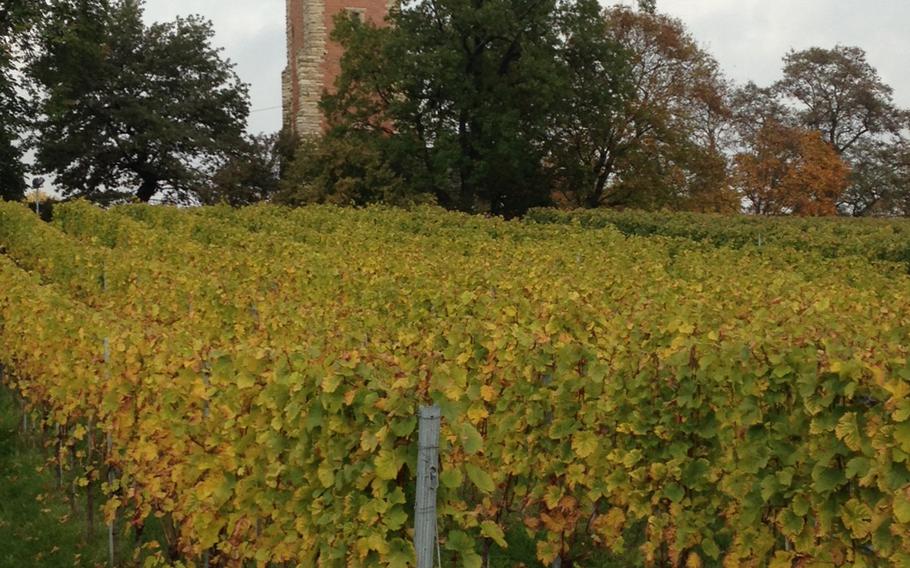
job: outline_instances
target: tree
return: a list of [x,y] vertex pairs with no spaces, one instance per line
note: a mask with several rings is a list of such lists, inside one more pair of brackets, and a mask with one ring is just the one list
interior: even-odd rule
[[576,21],[564,23],[564,27],[576,31],[566,41],[561,52],[563,64],[574,71],[569,75],[570,83],[564,86],[564,99],[551,123],[550,145],[547,152],[552,168],[554,198],[556,202],[572,206],[581,206],[597,201],[596,195],[602,194],[606,181],[604,170],[609,167],[608,156],[603,147],[603,141],[612,135],[618,117],[633,95],[629,62],[618,49],[619,45],[609,40],[609,29],[607,21],[596,7],[586,6],[590,11],[578,10],[564,15]]
[[748,83],[734,90],[730,95],[728,104],[731,110],[731,120],[735,139],[730,141],[732,146],[744,149],[753,141],[757,139],[760,131],[773,125],[790,126],[798,126],[798,121],[791,108],[785,105],[781,99],[778,92],[771,88],[761,88],[752,82]]
[[[533,206],[549,204],[553,187],[554,156],[552,135],[567,99],[578,100],[569,94],[572,88],[595,83],[575,81],[565,51],[591,29],[581,15],[599,18],[599,7],[595,1],[517,0],[432,0],[406,5],[391,14],[389,27],[380,28],[348,21],[338,22],[336,39],[346,48],[336,92],[323,101],[331,128],[329,136],[341,141],[346,135],[362,138],[368,133],[370,152],[379,152],[382,158],[368,160],[396,174],[417,195],[432,194],[441,205],[466,211],[484,210],[507,216],[518,215]],[[607,78],[617,73],[618,51],[602,33],[598,38],[583,37],[588,47],[600,42],[596,53],[607,54],[596,69]],[[610,107],[598,110],[610,115]]]
[[22,199],[25,193],[26,185],[24,177],[25,169],[22,159],[22,151],[17,142],[17,136],[14,125],[8,122],[3,122],[0,126],[0,200],[7,200],[14,201]]
[[638,6],[640,11],[650,14],[655,15],[657,12],[657,6],[656,0],[638,0]]
[[271,199],[278,192],[283,165],[288,159],[288,135],[283,131],[272,135],[251,135],[246,138],[243,145],[235,150],[228,159],[197,192],[199,199],[203,204],[210,205],[224,203],[236,207],[244,206]]
[[840,201],[840,208],[844,213],[858,216],[881,215],[910,215],[910,143],[904,140],[890,141],[871,139],[861,141],[851,151],[853,172],[850,186]]
[[168,199],[186,201],[215,168],[226,161],[243,145],[242,134],[249,111],[247,87],[240,82],[232,67],[211,44],[213,30],[210,23],[196,16],[146,27],[142,22],[142,3],[136,0],[84,0],[58,3],[41,39],[43,52],[29,68],[45,92],[41,99],[37,141],[37,163],[43,171],[53,172],[65,195],[79,195],[99,201],[117,200],[133,194],[143,202],[163,191]]
[[572,200],[578,205],[590,207],[615,206],[698,208],[698,203],[716,203],[723,210],[735,209],[735,197],[728,191],[726,165],[720,138],[729,114],[725,99],[726,85],[713,58],[701,49],[679,21],[663,15],[615,7],[606,12],[608,40],[625,48],[628,55],[633,90],[614,114],[599,122],[600,129],[588,131],[588,143],[595,156],[594,182],[588,185],[575,183],[576,194]]
[[753,213],[764,215],[792,214],[806,216],[835,215],[837,211],[837,204],[849,183],[850,170],[831,145],[827,143],[817,131],[783,125],[770,120],[759,129],[754,140],[750,141],[750,151],[740,153],[735,157],[733,180],[741,194],[748,202]]
[[865,51],[856,47],[838,46],[832,49],[812,48],[801,52],[792,51],[784,58],[784,77],[775,87],[783,96],[795,102],[801,125],[819,130],[840,155],[846,154],[859,143],[877,135],[899,133],[901,126],[901,112],[895,107],[892,97],[893,90],[881,80],[875,68],[867,62]]
[[895,106],[892,97],[892,89],[882,81],[874,67],[867,61],[865,52],[861,48],[838,46],[832,49],[814,48],[799,52],[791,52],[784,59],[784,77],[774,87],[786,101],[795,104],[794,112],[799,124],[819,131],[852,168],[851,184],[840,205],[841,211],[848,214],[862,215],[886,211],[900,200],[899,192],[910,191],[900,181],[900,176],[890,161],[904,144],[903,132],[908,114]]
[[303,140],[280,185],[280,189],[275,198],[275,202],[295,206],[316,203],[326,203],[343,206],[362,206],[372,203],[382,203],[401,206],[435,202],[434,196],[427,192],[415,192],[412,185],[398,173],[399,167],[389,159],[395,154],[384,143],[389,142],[391,138],[379,138],[367,131],[351,131],[342,136],[332,132],[321,138],[308,138]]
[[29,113],[28,99],[23,94],[29,86],[21,69],[25,59],[32,51],[33,29],[44,13],[45,5],[41,0],[5,0],[0,9],[0,199],[17,200],[22,198],[26,189],[21,136],[26,124],[25,118]]
[[893,163],[895,171],[895,180],[894,187],[896,188],[891,199],[893,212],[905,216],[910,216],[910,144],[905,139],[895,153],[896,160]]

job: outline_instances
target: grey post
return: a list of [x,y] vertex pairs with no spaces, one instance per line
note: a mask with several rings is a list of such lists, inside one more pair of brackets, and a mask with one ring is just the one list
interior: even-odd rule
[[[114,568],[116,564],[115,547],[115,535],[116,513],[115,510],[114,520],[108,524],[108,553],[109,567]],[[111,353],[110,337],[104,337],[104,377],[106,381],[110,381],[111,377],[110,367]],[[106,456],[109,462],[112,460],[113,452],[113,445],[112,434],[109,428],[106,437]],[[102,273],[102,289],[106,294],[108,287],[106,265],[104,265]],[[113,467],[108,463],[108,481],[109,485],[113,485],[115,478]]]
[[436,492],[438,487],[439,473],[438,448],[439,442],[441,411],[438,406],[420,407],[418,440],[419,448],[417,467],[417,484],[415,518],[415,532],[414,541],[417,558],[417,568],[434,568],[434,548],[437,540],[436,525]]
[[[108,524],[108,558],[110,568],[114,568],[116,563],[115,556],[115,534],[116,512],[114,520]],[[105,380],[110,380],[110,370],[111,348],[109,338],[104,338],[104,345]],[[113,446],[112,439],[112,434],[109,429],[106,436],[106,452],[108,460],[112,459]],[[112,467],[109,463],[108,468],[108,483],[112,485],[114,481],[114,472]],[[104,281],[106,290],[106,276]]]

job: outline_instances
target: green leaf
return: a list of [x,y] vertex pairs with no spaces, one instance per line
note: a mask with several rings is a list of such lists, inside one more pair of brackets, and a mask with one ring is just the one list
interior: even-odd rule
[[317,475],[321,483],[324,488],[329,488],[334,485],[335,477],[334,473],[331,468],[331,466],[324,462],[317,470]]
[[344,377],[337,373],[330,371],[323,376],[321,383],[324,392],[330,394],[335,392],[341,384]]
[[806,497],[802,495],[796,495],[793,499],[790,507],[794,513],[798,516],[803,517],[809,513],[810,509],[810,504]]
[[907,421],[910,417],[910,400],[902,400],[897,406],[895,410],[892,414],[892,418],[893,418],[895,422],[902,422]]
[[804,517],[795,514],[789,509],[785,509],[779,514],[777,519],[783,533],[791,537],[794,537],[802,533],[805,525]]
[[910,453],[910,422],[905,422],[895,426],[894,438],[904,452]]
[[508,547],[503,530],[495,522],[487,520],[481,523],[481,534],[491,539],[499,546],[504,549]]
[[846,466],[846,476],[849,480],[857,477],[861,478],[867,475],[871,468],[871,462],[868,458],[862,457],[856,457],[849,461]]
[[411,568],[414,564],[415,553],[413,547],[410,543],[404,543],[400,542],[393,542],[390,552],[388,556],[388,568]]
[[592,432],[586,431],[576,433],[573,437],[572,448],[577,456],[583,459],[589,457],[594,454],[598,446],[597,436]]
[[475,551],[475,542],[468,534],[462,531],[455,530],[448,533],[445,549],[462,553]]
[[256,385],[256,381],[255,377],[251,374],[246,372],[240,372],[237,376],[236,382],[238,389],[248,389],[253,387]]
[[554,423],[549,430],[549,437],[552,439],[561,439],[566,437],[573,433],[577,426],[576,421],[572,418],[565,418]]
[[393,421],[391,427],[391,431],[398,437],[406,437],[413,433],[416,427],[417,421],[417,417],[407,419],[401,419]]
[[718,559],[720,555],[720,549],[716,542],[713,538],[708,537],[702,540],[701,545],[702,550],[705,554],[705,555],[714,560]]
[[795,555],[793,552],[777,551],[769,563],[768,568],[792,568]]
[[664,488],[664,496],[668,498],[675,503],[679,503],[685,497],[685,491],[679,484],[673,483]]
[[473,551],[462,552],[462,561],[464,568],[482,568],[482,558],[477,552]]
[[463,481],[463,475],[457,466],[452,468],[444,470],[440,475],[440,480],[445,487],[452,489],[456,489],[462,485]]
[[383,524],[392,531],[396,531],[403,527],[408,520],[408,516],[407,512],[400,508],[396,507],[384,515],[383,520]]
[[469,479],[478,489],[485,493],[492,493],[495,489],[495,484],[491,476],[480,468],[472,464],[465,464],[465,470]]
[[791,467],[788,467],[781,470],[777,473],[776,478],[780,486],[784,488],[790,487],[792,483],[795,469]]
[[861,436],[856,414],[851,412],[844,415],[837,424],[835,431],[837,438],[843,441],[847,447],[854,451],[859,451],[861,442]]
[[821,466],[816,466],[812,473],[812,477],[814,481],[813,488],[817,493],[829,493],[836,490],[846,482],[846,478],[843,471],[835,468],[828,468]]
[[863,539],[868,536],[871,530],[872,516],[872,510],[864,503],[862,503],[855,499],[851,499],[842,507],[841,514],[841,519],[843,523],[851,532],[853,537],[857,539]]
[[895,518],[901,523],[910,524],[910,497],[908,495],[906,490],[897,492],[894,498],[893,507]]
[[467,454],[472,455],[477,453],[483,448],[483,440],[480,434],[473,425],[466,423],[460,426],[460,436],[464,450]]
[[377,477],[382,480],[392,480],[397,478],[400,469],[403,464],[399,459],[395,452],[387,449],[382,449],[375,459],[374,463]]
[[779,483],[777,477],[769,475],[763,479],[760,485],[761,489],[761,496],[764,502],[770,501],[777,493],[779,489]]
[[710,465],[708,461],[702,458],[691,462],[684,468],[682,476],[682,482],[689,487],[693,487],[702,485],[708,481],[707,477],[710,470]]

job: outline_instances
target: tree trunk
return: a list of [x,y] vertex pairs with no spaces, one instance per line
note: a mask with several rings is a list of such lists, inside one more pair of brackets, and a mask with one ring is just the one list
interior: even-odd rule
[[459,141],[461,149],[461,157],[459,168],[460,185],[458,199],[458,209],[464,212],[473,212],[475,199],[475,189],[473,185],[473,168],[471,162],[473,159],[473,152],[469,138],[467,118],[463,112],[459,122]]
[[151,178],[143,179],[141,184],[137,192],[137,196],[140,201],[147,204],[151,199],[159,190],[159,184],[157,179]]
[[601,156],[595,169],[596,175],[596,182],[592,192],[589,196],[586,204],[588,208],[596,208],[601,206],[607,181],[612,173],[614,161],[614,156],[612,152],[605,150],[601,152]]

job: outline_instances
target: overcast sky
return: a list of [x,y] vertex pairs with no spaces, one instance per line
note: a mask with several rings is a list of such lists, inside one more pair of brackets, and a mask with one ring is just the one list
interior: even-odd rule
[[[910,108],[910,4],[909,0],[658,0],[659,9],[683,20],[700,43],[713,54],[729,77],[741,83],[751,79],[764,86],[778,79],[783,55],[791,48],[801,49],[813,46],[830,47],[839,44],[860,46],[867,51],[869,60],[879,71],[884,80],[895,89],[895,99],[901,107]],[[242,80],[250,84],[253,112],[250,121],[251,132],[274,132],[281,126],[280,74],[285,65],[285,0],[146,0],[147,21],[169,20],[177,15],[200,14],[212,20],[217,34],[215,41],[236,64]],[[635,0],[623,0],[625,4],[633,5]]]

